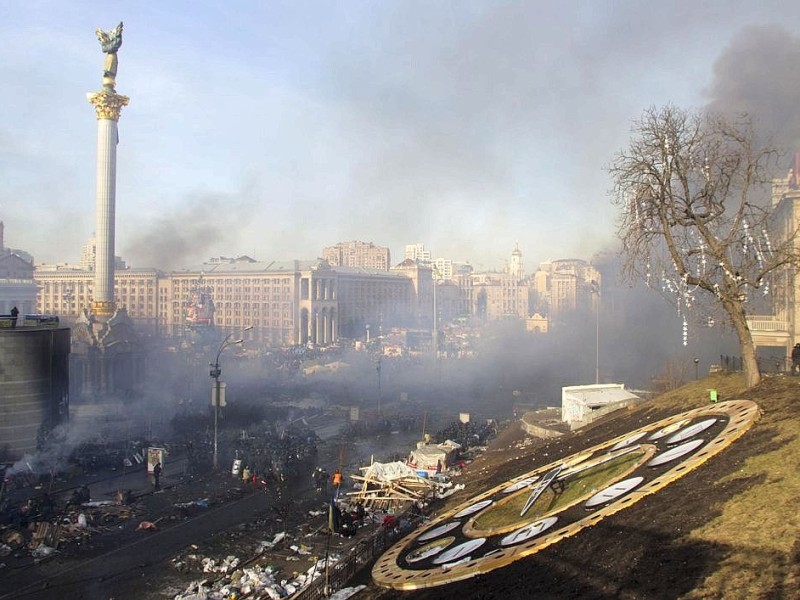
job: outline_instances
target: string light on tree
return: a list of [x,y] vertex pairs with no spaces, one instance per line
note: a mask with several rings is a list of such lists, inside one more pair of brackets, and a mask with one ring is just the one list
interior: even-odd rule
[[779,155],[774,149],[757,147],[752,124],[746,117],[735,121],[707,113],[693,113],[671,106],[648,109],[634,127],[630,145],[619,153],[609,170],[615,181],[615,202],[621,209],[619,232],[626,258],[623,271],[631,279],[642,278],[649,286],[658,288],[674,305],[680,317],[684,344],[688,343],[688,322],[693,317],[712,324],[709,314],[719,312],[734,329],[738,337],[748,387],[760,382],[760,373],[748,321],[753,293],[768,294],[776,287],[774,277],[783,275],[786,268],[800,262],[793,233],[770,238],[772,223],[771,206],[763,204],[760,186],[770,186],[772,179],[771,163]]

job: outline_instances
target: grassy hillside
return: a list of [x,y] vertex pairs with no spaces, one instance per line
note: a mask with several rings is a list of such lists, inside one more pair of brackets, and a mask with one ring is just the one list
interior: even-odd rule
[[394,598],[515,598],[519,597],[576,598],[800,598],[800,377],[768,377],[757,389],[745,390],[742,376],[720,374],[691,383],[648,402],[635,409],[623,411],[580,432],[547,443],[525,437],[516,425],[502,432],[491,448],[470,465],[462,477],[467,489],[451,498],[443,511],[517,475],[639,427],[709,403],[709,389],[717,389],[720,400],[749,399],[759,404],[763,416],[739,440],[697,469],[636,504],[536,554],[488,574],[440,588],[408,592],[370,590],[369,597]]

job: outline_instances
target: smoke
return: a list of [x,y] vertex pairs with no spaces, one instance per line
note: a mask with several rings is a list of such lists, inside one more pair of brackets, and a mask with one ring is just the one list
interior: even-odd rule
[[67,470],[74,450],[80,445],[90,440],[97,440],[102,435],[96,424],[73,419],[68,423],[60,424],[47,434],[48,443],[34,453],[25,455],[7,470],[7,474],[28,473],[34,475],[58,474]]
[[169,271],[203,263],[210,257],[209,253],[219,249],[226,254],[226,249],[240,250],[235,244],[238,217],[248,213],[250,206],[239,194],[199,194],[186,198],[177,206],[170,209],[160,208],[150,220],[143,219],[140,225],[125,224],[124,232],[130,236],[125,242],[121,255],[131,264],[143,267],[153,267]]
[[160,269],[173,270],[192,264],[201,263],[209,244],[223,239],[222,232],[218,225],[204,221],[194,221],[177,218],[163,217],[127,245],[122,255],[135,259],[137,265],[152,266]]
[[800,81],[795,75],[800,59],[800,38],[779,25],[746,27],[739,32],[714,64],[713,77],[708,93],[710,99],[707,108],[713,111],[734,114],[747,113],[754,118],[760,136],[766,139],[773,139],[779,147],[792,152],[800,149],[800,112],[797,108],[800,104]]

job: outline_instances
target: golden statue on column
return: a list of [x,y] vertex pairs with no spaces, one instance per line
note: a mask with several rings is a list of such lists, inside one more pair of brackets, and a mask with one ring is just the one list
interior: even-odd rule
[[107,32],[97,28],[96,33],[97,37],[100,42],[103,52],[107,55],[105,62],[102,83],[104,89],[113,92],[115,91],[115,79],[117,71],[117,52],[122,43],[122,36],[123,24],[121,21],[117,27]]
[[102,91],[94,93],[87,94],[87,98],[95,107],[98,119],[109,119],[117,121],[122,107],[128,104],[129,98],[116,94],[115,87],[115,80],[118,65],[117,52],[122,43],[122,35],[123,25],[121,21],[118,26],[109,31],[104,31],[98,28],[96,34],[102,49],[106,55],[102,80]]

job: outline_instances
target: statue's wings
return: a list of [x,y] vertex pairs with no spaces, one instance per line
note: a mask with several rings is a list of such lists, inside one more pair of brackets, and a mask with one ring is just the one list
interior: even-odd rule
[[108,54],[115,53],[121,45],[122,41],[122,36],[123,24],[121,21],[117,27],[107,32],[103,31],[99,27],[96,31],[97,38],[100,41],[103,52]]

